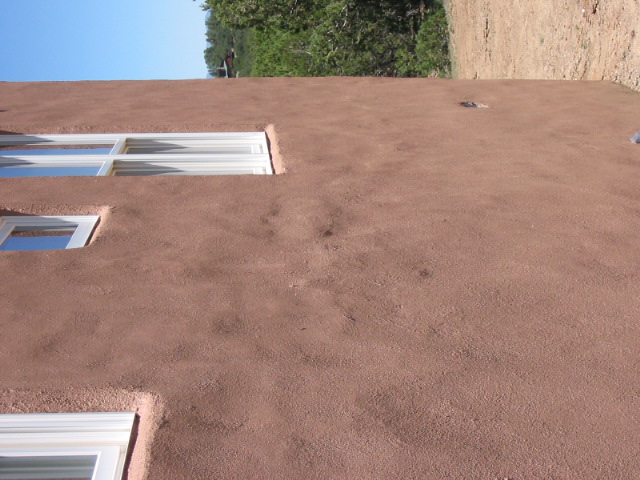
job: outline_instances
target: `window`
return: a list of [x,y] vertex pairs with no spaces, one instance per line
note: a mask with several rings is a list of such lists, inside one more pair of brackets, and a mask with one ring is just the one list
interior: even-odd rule
[[78,248],[85,246],[100,216],[5,216],[0,218],[0,251],[25,251]]
[[0,177],[103,175],[222,175],[245,174],[273,174],[265,132],[233,132],[229,133],[138,134],[62,135],[0,135]]
[[0,414],[0,480],[38,479],[59,480],[75,479],[98,480],[116,480],[122,478],[123,471],[135,416],[133,412],[116,413],[105,412],[101,413],[43,414]]

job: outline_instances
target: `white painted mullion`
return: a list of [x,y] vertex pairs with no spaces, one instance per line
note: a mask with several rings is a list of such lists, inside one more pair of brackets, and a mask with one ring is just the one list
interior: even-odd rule
[[102,166],[101,167],[97,173],[96,176],[107,176],[111,175],[113,168],[113,159],[109,158],[107,161],[103,162]]
[[[0,414],[0,434],[6,433],[25,432],[35,431],[40,432],[46,431],[59,432],[65,432],[71,429],[75,431],[98,431],[105,432],[129,430],[136,414],[129,412],[91,412],[89,413],[46,413],[24,414]],[[68,218],[84,218],[81,216],[69,216]],[[38,218],[60,218],[58,217],[34,217]]]
[[261,150],[260,152],[255,152],[264,154],[269,155],[269,151],[267,137],[265,132],[261,132],[261,138],[259,143]]
[[[16,226],[28,226],[51,227],[63,227],[85,222],[98,220],[99,216],[92,216],[76,215],[74,216],[8,216],[2,217],[6,223],[12,224]],[[2,418],[0,414],[0,421]]]
[[124,465],[124,458],[121,459],[120,450],[116,445],[111,447],[103,447],[98,456],[92,480],[113,480],[122,476],[122,469]]
[[89,238],[99,219],[99,216],[85,216],[80,223],[78,222],[77,226],[69,242],[66,247],[67,249],[84,247],[89,239]]
[[196,133],[188,132],[180,132],[178,133],[133,133],[119,134],[115,135],[111,134],[112,137],[119,136],[126,136],[130,141],[145,140],[152,140],[157,139],[162,141],[188,139],[199,139],[219,141],[220,140],[257,140],[263,137],[265,132],[200,132]]
[[133,141],[140,139],[158,139],[162,141],[188,139],[198,139],[216,141],[248,141],[253,140],[259,142],[263,141],[265,137],[264,132],[205,132],[201,133],[141,133],[133,134],[129,133],[111,134],[48,134],[42,135],[38,134],[30,135],[0,135],[0,145],[2,146],[51,144],[54,145],[78,145],[101,144],[116,142],[123,138],[127,138]]
[[115,143],[110,153],[110,155],[120,154],[125,152],[126,150],[127,141],[126,137],[120,137]]
[[2,245],[6,240],[9,236],[15,227],[11,224],[7,222],[4,218],[0,218],[0,245]]

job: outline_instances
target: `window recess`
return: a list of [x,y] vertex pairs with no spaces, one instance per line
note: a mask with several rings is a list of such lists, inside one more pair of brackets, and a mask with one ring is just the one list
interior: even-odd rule
[[0,251],[23,251],[46,250],[79,248],[86,245],[99,219],[99,216],[85,215],[81,216],[8,216],[0,217]]
[[60,480],[75,479],[98,480],[118,480],[122,477],[135,416],[133,412],[103,412],[99,413],[13,414],[0,414],[0,480],[39,479]]
[[232,132],[228,133],[142,134],[52,135],[0,135],[0,177],[106,175],[214,175],[273,174],[266,136],[265,132]]

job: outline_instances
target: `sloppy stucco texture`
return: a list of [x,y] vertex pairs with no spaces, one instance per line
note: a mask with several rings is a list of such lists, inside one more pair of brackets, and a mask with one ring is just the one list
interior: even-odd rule
[[[0,179],[0,209],[9,214],[100,213],[103,220],[90,245],[82,249],[38,252],[3,252],[0,256],[0,411],[77,411],[154,402],[139,413],[152,425],[134,447],[144,449],[145,474],[131,473],[132,478],[166,479],[637,478],[640,473],[640,281],[640,147],[628,139],[640,126],[640,94],[608,82],[482,81],[411,79],[252,79],[136,82],[0,83],[0,130],[4,133],[58,133],[238,131],[270,128],[287,173],[275,176],[197,177],[92,177]],[[458,103],[465,100],[487,103],[490,109],[468,109]]]
[[640,91],[640,3],[636,0],[559,0],[544,2],[534,2],[527,0],[446,0],[450,32],[450,48],[454,62],[454,72],[458,78],[494,78],[597,80],[613,80]]

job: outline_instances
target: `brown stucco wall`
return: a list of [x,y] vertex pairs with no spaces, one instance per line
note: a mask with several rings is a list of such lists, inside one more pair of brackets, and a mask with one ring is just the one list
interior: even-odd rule
[[[271,129],[284,163],[285,175],[229,177],[115,177],[0,179],[0,209],[15,213],[101,213],[104,218],[91,244],[83,249],[39,252],[3,252],[0,256],[0,412],[136,409],[141,413],[140,456],[131,460],[131,478],[168,479],[297,478],[633,478],[640,473],[639,365],[640,311],[640,147],[627,140],[639,128],[640,95],[612,83],[334,78],[0,84],[0,132],[23,133],[157,132]],[[464,99],[490,104],[488,109],[464,109],[457,104]]]

